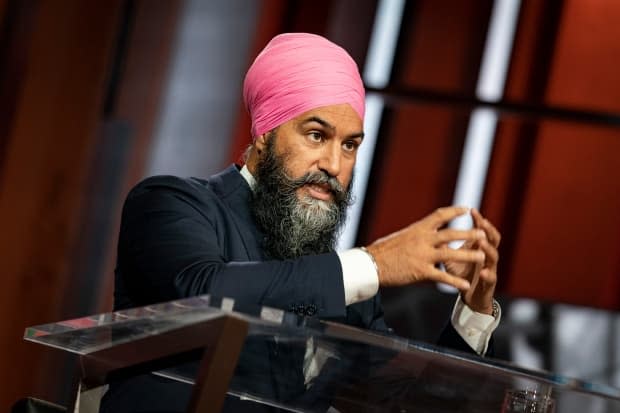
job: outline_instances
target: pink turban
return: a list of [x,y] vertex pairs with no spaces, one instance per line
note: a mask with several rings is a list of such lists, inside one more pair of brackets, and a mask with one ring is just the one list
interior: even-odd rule
[[307,111],[324,106],[347,103],[355,110],[363,121],[364,115],[364,87],[356,64],[349,54],[341,47],[318,35],[305,33],[285,33],[274,37],[256,58],[246,75],[244,83],[244,99],[251,118],[252,126],[252,137],[256,137]]

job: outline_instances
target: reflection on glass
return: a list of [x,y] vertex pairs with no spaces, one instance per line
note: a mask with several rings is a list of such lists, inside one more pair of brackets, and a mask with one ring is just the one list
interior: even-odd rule
[[553,399],[548,394],[535,389],[518,390],[512,389],[506,392],[501,412],[504,413],[554,413],[555,409],[554,408],[555,404]]
[[[124,311],[93,316],[30,328],[25,332],[27,340],[79,354],[83,379],[109,377],[111,372],[130,366],[139,359],[144,363],[153,362],[147,370],[188,385],[194,383],[200,355],[193,352],[166,365],[154,362],[165,357],[184,354],[207,344],[197,344],[212,332],[216,322],[231,318],[247,323],[248,329],[228,391],[229,396],[300,412],[324,412],[331,408],[341,412],[490,412],[517,412],[582,413],[600,405],[606,413],[620,411],[620,390],[545,372],[524,369],[508,363],[457,352],[397,337],[381,335],[337,323],[302,317],[276,309],[242,307],[232,300],[203,296]],[[544,396],[553,393],[554,400]],[[528,393],[522,389],[538,389]]]

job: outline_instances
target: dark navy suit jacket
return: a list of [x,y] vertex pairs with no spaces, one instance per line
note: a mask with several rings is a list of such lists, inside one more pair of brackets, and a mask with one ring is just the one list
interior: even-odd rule
[[[141,182],[130,192],[124,205],[119,239],[115,286],[115,306],[117,310],[203,294],[233,298],[241,303],[269,306],[297,312],[302,315],[342,322],[357,327],[388,333],[379,296],[345,307],[342,271],[339,259],[335,252],[280,261],[266,259],[262,244],[264,237],[252,218],[250,207],[251,190],[236,166],[232,166],[207,180],[193,178],[185,179],[169,176],[152,177]],[[190,391],[186,388],[148,375],[112,386],[101,408],[107,412],[155,412],[182,411]],[[448,323],[438,343],[463,351],[472,351]]]

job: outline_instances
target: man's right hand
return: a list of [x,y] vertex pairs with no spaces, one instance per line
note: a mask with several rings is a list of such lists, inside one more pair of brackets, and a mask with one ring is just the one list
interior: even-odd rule
[[379,286],[401,286],[423,281],[429,281],[440,282],[451,285],[462,291],[468,290],[470,285],[467,280],[452,275],[437,268],[437,263],[445,262],[485,263],[485,254],[481,250],[462,248],[457,250],[451,248],[447,245],[453,241],[468,241],[472,244],[486,238],[485,232],[479,229],[461,230],[445,228],[446,224],[453,219],[468,212],[468,208],[460,207],[448,207],[438,209],[433,213],[403,229],[378,240],[366,247],[368,251],[374,258],[378,266]]

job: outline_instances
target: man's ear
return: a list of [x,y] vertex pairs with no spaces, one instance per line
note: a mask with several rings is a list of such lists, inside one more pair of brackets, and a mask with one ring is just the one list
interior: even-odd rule
[[261,154],[267,145],[268,137],[269,133],[263,133],[256,138],[254,142],[254,145],[256,149],[258,154]]

